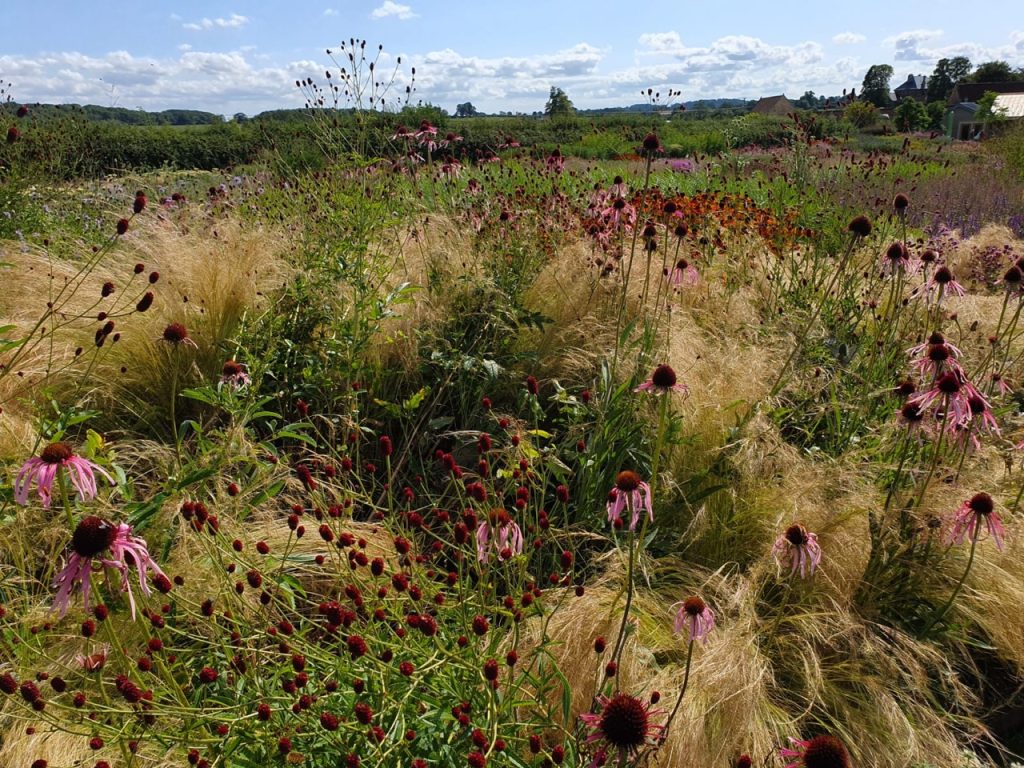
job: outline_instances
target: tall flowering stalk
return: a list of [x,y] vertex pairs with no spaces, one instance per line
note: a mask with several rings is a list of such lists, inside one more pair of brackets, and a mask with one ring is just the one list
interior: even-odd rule
[[634,594],[634,571],[637,552],[636,527],[641,509],[645,508],[648,514],[646,521],[653,520],[650,489],[647,483],[643,482],[635,472],[624,470],[618,474],[615,485],[609,493],[608,511],[609,521],[613,523],[613,527],[621,527],[623,523],[622,513],[626,512],[630,518],[628,547],[629,551],[626,578],[626,602],[611,661],[618,665],[625,645],[626,631]]
[[685,631],[689,638],[686,662],[683,682],[672,711],[665,724],[661,739],[662,742],[667,739],[669,728],[677,713],[687,689],[690,674],[693,650],[695,642],[706,644],[708,635],[714,628],[715,624],[714,613],[706,604],[703,599],[697,596],[691,596],[680,603],[674,624],[674,631],[679,634]]
[[963,573],[946,603],[936,613],[924,631],[926,635],[946,614],[955,602],[971,570],[983,529],[987,530],[995,543],[998,550],[1002,551],[1004,543],[1004,530],[991,496],[986,493],[978,493],[962,504],[953,514],[947,534],[947,543],[951,546],[963,543],[968,536],[972,542],[967,564]]

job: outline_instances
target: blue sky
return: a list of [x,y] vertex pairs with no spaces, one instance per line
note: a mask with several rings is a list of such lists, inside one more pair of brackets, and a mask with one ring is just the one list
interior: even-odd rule
[[416,66],[416,99],[449,109],[467,100],[483,111],[532,111],[542,109],[551,86],[562,87],[578,107],[616,106],[639,102],[641,89],[681,90],[685,99],[720,97],[754,98],[783,92],[795,99],[807,90],[830,95],[860,84],[869,65],[887,62],[895,67],[894,87],[910,73],[929,74],[940,56],[967,55],[974,63],[999,58],[1024,67],[1024,18],[1018,0],[987,2],[983,13],[971,14],[961,2],[897,3],[872,0],[844,4],[751,0],[693,3],[688,0],[631,2],[543,0],[515,0],[499,3],[450,0],[293,0],[289,2],[197,1],[130,3],[101,0],[40,0],[5,6],[0,78],[11,84],[14,98],[27,102],[74,102],[147,109],[192,108],[227,114],[304,106],[294,80],[310,76],[323,84],[325,68],[335,69],[325,51],[354,36],[386,47],[380,70],[394,71],[394,56],[402,56],[397,85],[402,91],[411,66]]

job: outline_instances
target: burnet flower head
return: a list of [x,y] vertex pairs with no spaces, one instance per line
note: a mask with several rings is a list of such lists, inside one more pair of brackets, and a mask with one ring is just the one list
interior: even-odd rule
[[697,596],[692,596],[677,604],[679,608],[675,618],[674,629],[676,633],[682,633],[685,629],[691,642],[694,641],[707,642],[707,637],[715,625],[714,613],[706,604],[703,599]]
[[133,620],[136,614],[136,608],[129,578],[129,568],[137,569],[140,587],[147,596],[152,594],[147,581],[147,571],[157,578],[166,581],[166,577],[149,554],[146,541],[133,535],[131,526],[124,523],[116,525],[96,516],[88,516],[78,524],[72,536],[71,549],[66,565],[54,579],[53,586],[57,591],[52,608],[62,617],[67,613],[74,590],[81,589],[84,605],[88,610],[91,587],[91,576],[93,571],[108,568],[118,571],[121,577],[119,588],[121,592],[127,593]]
[[641,510],[646,510],[649,520],[653,522],[653,512],[650,488],[634,471],[624,470],[617,475],[615,486],[610,490],[607,505],[608,520],[617,527],[623,526],[622,515],[627,509],[630,513],[629,531],[634,531],[640,518]]
[[95,498],[97,491],[95,473],[100,474],[113,484],[114,480],[106,471],[91,461],[76,455],[70,445],[65,442],[56,442],[48,445],[42,450],[39,456],[28,459],[18,472],[14,485],[14,498],[20,505],[27,505],[31,485],[35,480],[42,505],[47,508],[51,507],[53,486],[62,470],[66,472],[81,501],[87,501]]
[[799,571],[801,578],[811,575],[820,563],[822,553],[815,534],[810,532],[800,523],[794,523],[787,528],[777,539],[773,547],[773,554],[780,566],[784,568],[789,565],[791,575]]
[[657,745],[664,730],[664,726],[651,723],[652,716],[661,714],[659,710],[654,710],[641,699],[619,691],[610,697],[599,694],[600,713],[582,713],[579,718],[591,729],[586,742],[598,745],[598,751],[590,766],[604,765],[600,758],[607,758],[607,751],[613,751],[618,759],[614,764],[618,765],[628,758],[637,754],[641,748],[647,745]]
[[969,539],[973,541],[980,537],[983,527],[993,539],[998,550],[1002,552],[1004,545],[1004,529],[992,497],[988,494],[983,492],[974,495],[959,507],[954,514],[947,535],[947,544],[961,544]]

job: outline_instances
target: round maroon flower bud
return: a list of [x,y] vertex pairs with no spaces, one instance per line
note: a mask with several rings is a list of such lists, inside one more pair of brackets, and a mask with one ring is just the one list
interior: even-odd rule
[[119,219],[116,225],[116,231],[118,235],[124,235],[128,230],[129,226],[129,222],[127,218]]
[[154,300],[154,295],[152,291],[146,292],[136,305],[136,311],[141,313],[146,311],[151,307]]
[[213,684],[218,678],[218,673],[215,669],[208,667],[201,668],[199,675],[199,679],[202,684]]
[[133,205],[133,212],[137,214],[141,213],[145,208],[147,204],[147,198],[143,191],[139,190],[135,194]]

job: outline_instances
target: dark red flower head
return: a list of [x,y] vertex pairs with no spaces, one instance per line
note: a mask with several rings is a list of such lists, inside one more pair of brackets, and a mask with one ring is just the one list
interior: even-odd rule
[[870,220],[865,216],[858,216],[851,220],[848,226],[848,230],[856,237],[864,238],[870,235],[872,230],[872,225]]
[[643,138],[643,148],[646,152],[651,153],[658,152],[661,148],[660,141],[656,133],[650,132]]
[[649,732],[649,720],[647,707],[640,699],[621,692],[614,695],[608,702],[602,711],[599,727],[601,734],[609,744],[622,750],[633,751],[644,745]]
[[677,376],[673,368],[665,363],[656,367],[653,372],[651,378],[652,383],[657,387],[661,388],[668,389],[676,385],[677,381]]
[[183,342],[190,337],[186,328],[183,324],[174,322],[168,325],[164,330],[162,336],[163,340],[173,344],[178,344]]
[[807,768],[850,768],[850,761],[848,753],[843,743],[835,737],[828,735],[822,735],[813,738],[808,742],[803,755],[803,765]]
[[55,442],[46,446],[42,451],[39,458],[46,463],[51,464],[59,464],[71,458],[74,454],[70,445],[65,442]]
[[904,193],[899,193],[894,197],[893,206],[894,210],[898,213],[904,212],[909,206],[910,202],[908,197]]
[[110,523],[96,516],[88,516],[79,522],[72,536],[71,546],[75,553],[84,558],[92,558],[107,550],[114,541],[115,533],[115,527]]
[[787,528],[785,535],[786,540],[795,547],[799,547],[805,544],[808,540],[808,536],[806,528],[799,523],[795,523]]
[[683,606],[684,611],[690,616],[698,616],[706,610],[706,605],[700,597],[694,596],[690,596],[684,601]]
[[983,492],[974,495],[968,502],[968,507],[975,513],[981,515],[987,515],[992,513],[994,509],[994,503],[992,497],[988,494]]
[[629,470],[624,470],[617,474],[615,486],[618,490],[629,493],[636,490],[640,485],[642,481],[638,474]]

